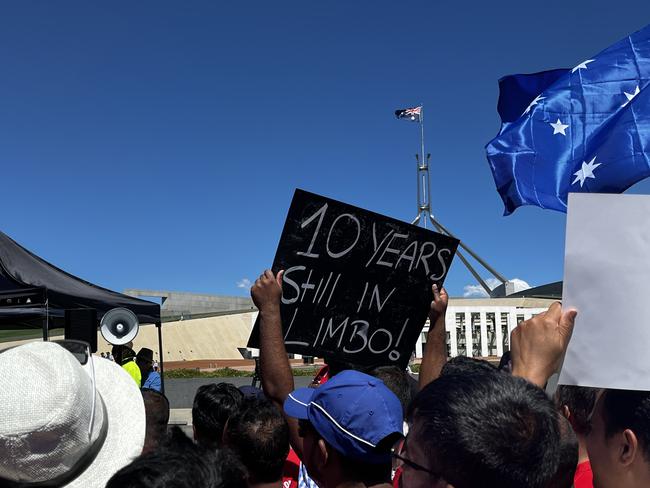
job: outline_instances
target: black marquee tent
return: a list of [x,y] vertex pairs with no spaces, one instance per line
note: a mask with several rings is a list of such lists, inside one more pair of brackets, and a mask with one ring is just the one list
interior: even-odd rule
[[100,287],[76,277],[54,266],[22,247],[5,234],[0,231],[0,330],[31,328],[43,330],[43,338],[47,339],[49,329],[64,327],[65,310],[88,308],[96,310],[98,318],[111,309],[121,307],[128,309],[135,313],[141,324],[156,324],[158,329],[160,364],[162,370],[162,347],[160,305],[119,293]]
[[50,321],[50,328],[61,326],[65,309],[87,308],[96,309],[99,317],[112,308],[123,307],[129,309],[136,314],[141,323],[160,324],[160,306],[155,303],[139,299],[105,289],[76,277],[54,266],[22,247],[5,234],[0,231],[0,328],[36,325],[35,319],[41,318],[49,311]]

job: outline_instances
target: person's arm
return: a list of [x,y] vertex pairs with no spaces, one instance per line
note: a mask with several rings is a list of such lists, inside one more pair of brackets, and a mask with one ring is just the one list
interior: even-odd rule
[[430,307],[429,315],[430,327],[427,335],[427,339],[420,368],[419,379],[419,390],[423,389],[426,385],[438,378],[443,367],[447,360],[446,329],[445,316],[448,303],[448,296],[445,288],[439,289],[435,283],[432,287],[434,297]]
[[278,272],[276,277],[271,270],[265,270],[251,288],[251,296],[259,311],[260,355],[259,362],[262,387],[265,394],[280,410],[288,421],[291,445],[298,456],[302,459],[302,439],[298,434],[298,423],[296,419],[286,416],[283,408],[284,402],[288,396],[294,389],[293,377],[283,339],[280,306],[282,291],[281,287],[283,271]]
[[512,369],[512,375],[522,377],[543,388],[548,380],[559,368],[570,339],[573,329],[577,311],[573,310],[563,311],[559,302],[554,302],[547,311],[519,324],[512,332],[511,337]]

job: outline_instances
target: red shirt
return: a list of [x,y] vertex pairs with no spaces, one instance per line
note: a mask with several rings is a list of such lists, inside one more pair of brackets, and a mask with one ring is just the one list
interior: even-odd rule
[[583,462],[578,464],[575,474],[574,479],[574,488],[593,488],[593,476],[592,471],[589,460]]
[[283,471],[283,488],[297,488],[298,484],[299,470],[300,461],[298,457],[291,447],[286,460],[285,461]]

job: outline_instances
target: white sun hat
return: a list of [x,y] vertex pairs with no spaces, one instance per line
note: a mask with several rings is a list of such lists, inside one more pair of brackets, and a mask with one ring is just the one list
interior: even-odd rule
[[33,342],[0,352],[0,486],[13,485],[63,486],[71,488],[103,488],[112,475],[141,454],[145,436],[145,412],[141,393],[127,372],[113,362],[98,359],[82,366],[75,356],[56,343],[46,342]]

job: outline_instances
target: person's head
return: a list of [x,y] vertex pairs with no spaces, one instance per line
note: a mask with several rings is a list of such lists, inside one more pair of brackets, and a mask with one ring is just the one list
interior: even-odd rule
[[221,445],[224,427],[228,418],[238,410],[243,400],[243,393],[233,385],[228,383],[213,384],[199,386],[194,399],[192,411],[192,418],[195,440],[200,444],[206,447],[217,447]]
[[153,351],[148,348],[143,348],[138,351],[136,358],[136,362],[141,372],[143,380],[144,380],[153,369]]
[[560,456],[558,467],[556,472],[549,483],[545,488],[572,488],[579,457],[578,446],[578,440],[568,420],[558,411],[558,421],[560,432],[559,446]]
[[504,352],[501,358],[498,366],[498,370],[501,371],[508,373],[511,373],[512,369],[512,354],[510,350]]
[[493,373],[498,372],[498,369],[487,361],[465,356],[456,356],[447,361],[441,370],[440,376],[451,374],[465,374],[488,373]]
[[345,370],[360,370],[364,368],[356,364],[346,360],[329,356],[325,356],[324,359],[325,364],[328,366],[328,374],[329,378],[330,378]]
[[261,483],[272,483],[281,481],[284,464],[289,451],[289,432],[287,422],[279,410],[267,400],[263,399],[251,398],[244,400],[240,410],[228,419],[224,434],[224,446],[232,450],[239,458],[247,469],[249,486]]
[[27,486],[55,486],[73,488],[103,488],[110,476],[140,454],[144,442],[145,426],[145,412],[141,394],[129,375],[116,364],[92,356],[88,344],[77,341],[33,342],[0,352],[0,486],[13,486],[18,481]]
[[362,482],[369,484],[389,482],[391,465],[390,448],[395,440],[401,437],[403,416],[399,400],[381,380],[357,371],[348,370],[341,372],[317,388],[302,388],[291,393],[285,402],[284,409],[287,415],[299,419],[300,433],[303,439],[303,461],[311,477],[324,488],[346,482]]
[[175,426],[168,443],[159,449],[144,455],[136,459],[129,465],[123,468],[108,481],[107,488],[246,488],[245,471],[235,456],[227,450],[220,451],[207,449],[196,446]]
[[557,415],[553,405],[542,390],[520,378],[498,373],[446,374],[426,386],[414,400],[411,409],[411,429],[399,455],[403,463],[403,486],[414,487],[424,486],[466,488],[480,486],[484,488],[543,488],[557,470],[559,458],[559,436]]
[[394,365],[390,366],[382,366],[376,367],[368,371],[369,375],[382,380],[386,387],[396,395],[400,402],[404,413],[406,413],[414,395],[413,380],[405,370],[397,366]]
[[156,390],[144,388],[141,391],[145,406],[146,422],[146,430],[145,441],[142,453],[146,454],[156,449],[166,438],[168,421],[169,423],[170,409],[169,402],[166,396]]
[[590,424],[590,420],[595,404],[598,389],[586,387],[567,385],[558,385],[555,395],[555,404],[558,409],[570,423],[575,433],[582,438],[589,434]]
[[115,362],[121,365],[135,357],[135,352],[127,345],[114,345],[112,348],[112,353],[114,357]]
[[594,477],[594,487],[599,488],[621,488],[650,486],[650,391],[616,390],[605,390],[597,401],[591,423],[591,430],[587,438],[587,447]]

